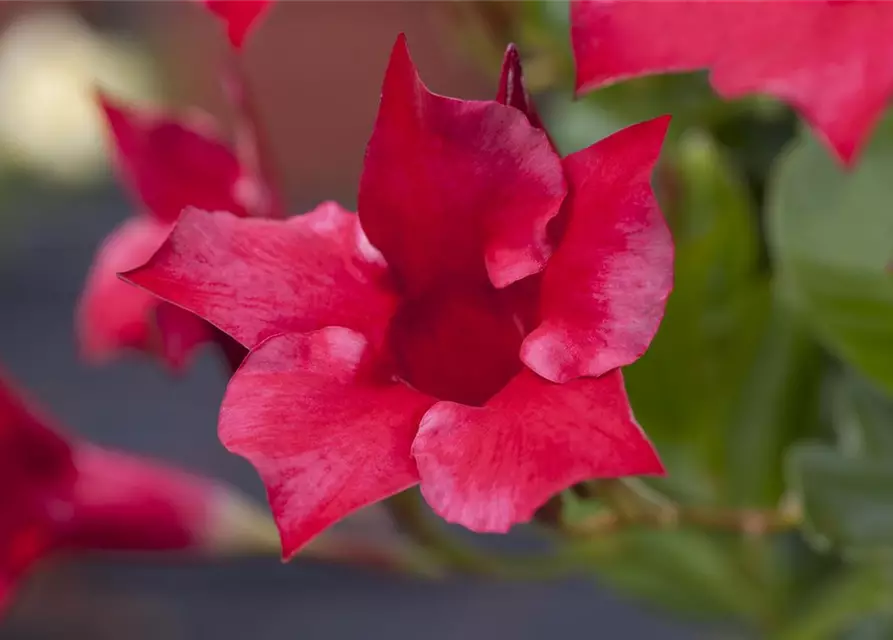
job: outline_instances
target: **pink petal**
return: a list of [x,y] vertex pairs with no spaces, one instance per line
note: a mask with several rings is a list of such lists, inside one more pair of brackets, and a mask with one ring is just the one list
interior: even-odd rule
[[238,215],[247,215],[239,191],[243,188],[241,168],[232,151],[217,139],[212,126],[205,120],[188,123],[176,121],[159,115],[122,106],[101,95],[100,101],[115,143],[117,164],[123,178],[134,190],[146,209],[160,221],[169,223],[175,221],[183,209],[191,206],[209,210],[226,210]]
[[214,340],[214,328],[209,326],[205,321],[193,314],[177,306],[166,303],[158,303],[155,312],[155,323],[158,333],[158,348],[160,357],[175,371],[181,370],[187,366],[198,348],[205,343]]
[[655,2],[574,0],[571,4],[572,38],[576,61],[578,90],[588,91],[625,78],[650,74],[708,69],[717,92],[728,99],[758,92],[774,95],[795,107],[820,133],[843,161],[851,164],[881,114],[893,90],[893,59],[888,55],[890,35],[893,30],[893,3],[824,1],[794,2]]
[[0,490],[0,609],[8,598],[16,580],[30,565],[41,557],[53,544],[52,519],[54,506],[62,503],[70,492],[75,474],[71,451],[67,443],[47,426],[46,420],[30,409],[8,381],[0,374]]
[[518,357],[523,328],[518,322],[513,299],[507,299],[506,292],[515,289],[516,284],[504,291],[491,288],[436,290],[423,297],[404,301],[393,319],[390,336],[399,375],[414,388],[442,400],[450,400],[471,405],[482,405],[518,372],[522,365]]
[[[0,484],[4,489],[0,494],[0,501],[4,501],[25,490],[40,490],[41,485],[51,486],[62,480],[70,478],[73,471],[70,448],[67,442],[49,426],[49,420],[32,409],[0,370]],[[1,523],[4,515],[0,515]]]
[[633,417],[619,369],[598,378],[579,379],[560,386],[549,382],[525,369],[481,409],[448,402],[437,403],[424,416],[412,450],[420,472],[422,493],[435,511],[449,522],[457,523],[477,532],[506,532],[512,525],[530,521],[536,510],[553,495],[585,479],[664,473],[657,454]]
[[176,550],[200,547],[207,542],[212,516],[222,488],[209,480],[146,458],[81,443],[75,450],[78,477],[73,490],[69,517],[58,523],[58,547],[79,550]]
[[153,330],[151,319],[152,312],[158,305],[158,301],[148,293],[120,280],[116,273],[136,267],[149,259],[166,238],[170,226],[146,217],[135,217],[124,222],[107,237],[97,253],[89,273],[77,312],[76,330],[83,355],[93,362],[107,361],[124,348],[147,349],[151,343]]
[[420,419],[433,400],[383,376],[375,369],[367,341],[359,334],[345,328],[331,327],[312,333],[273,337],[251,352],[228,386],[220,414],[220,437],[227,449],[248,459],[257,469],[266,486],[273,513],[281,533],[284,555],[289,558],[320,531],[352,512],[412,486],[419,480],[409,450]]
[[370,241],[383,253],[406,293],[417,294],[447,282],[486,282],[487,278],[500,288],[542,269],[550,251],[544,227],[557,213],[567,191],[559,160],[544,133],[532,126],[523,112],[492,101],[463,101],[432,94],[420,80],[402,35],[394,46],[384,83],[379,114],[367,150],[359,194],[359,213]]
[[362,236],[357,217],[333,203],[325,203],[310,213],[287,220],[242,219],[223,213],[211,213],[195,210],[186,211],[158,252],[143,266],[123,274],[123,278],[207,320],[251,349],[269,336],[281,333],[310,331],[331,325],[345,326],[365,333],[375,341],[382,339],[396,302],[385,281],[387,270]]
[[252,27],[261,14],[272,5],[272,0],[202,0],[210,10],[225,22],[228,36],[233,46],[237,48],[241,48]]
[[541,324],[524,340],[520,359],[539,375],[556,382],[564,382],[578,376],[597,376],[634,361],[645,352],[659,327],[673,283],[673,240],[650,186],[650,175],[656,162],[669,122],[668,116],[631,126],[565,159],[564,165],[571,189],[567,205],[568,223],[563,239],[543,275],[541,298]]
[[[509,44],[504,56],[496,99],[497,102],[511,106],[521,111],[526,115],[531,125],[543,131],[557,154],[557,149],[539,115],[535,105],[527,90],[523,77],[523,71],[519,54],[515,44]],[[550,220],[547,226],[547,238],[550,254],[556,243],[556,239],[561,235],[565,222],[566,215],[562,208],[557,215]]]
[[526,88],[523,78],[523,72],[518,51],[514,44],[509,44],[504,56],[496,99],[499,103],[514,107],[526,115],[531,125],[539,129],[545,130],[536,108]]

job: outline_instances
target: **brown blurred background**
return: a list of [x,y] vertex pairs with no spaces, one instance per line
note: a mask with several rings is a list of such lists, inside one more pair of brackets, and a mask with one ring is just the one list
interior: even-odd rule
[[[461,35],[454,27],[456,13],[448,2],[277,2],[250,39],[244,54],[260,111],[266,123],[272,148],[291,201],[305,203],[336,197],[352,203],[361,167],[363,150],[374,119],[385,64],[397,33],[406,32],[416,63],[426,83],[436,92],[474,99],[493,95],[498,68],[492,61],[482,65],[456,44]],[[120,41],[138,40],[142,57],[152,65],[153,82],[167,103],[204,108],[225,120],[227,113],[219,83],[221,59],[228,49],[219,24],[208,16],[198,1],[145,2],[137,1],[99,2],[51,2],[32,1],[0,3],[0,30],[28,13],[66,9],[100,32],[113,31]]]

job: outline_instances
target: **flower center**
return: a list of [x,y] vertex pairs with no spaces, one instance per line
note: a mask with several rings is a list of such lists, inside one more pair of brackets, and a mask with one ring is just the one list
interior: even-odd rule
[[523,329],[504,293],[492,288],[483,288],[478,290],[437,290],[426,293],[423,297],[405,300],[395,316],[390,329],[391,344],[396,357],[399,375],[412,386],[439,399],[477,406],[482,405],[508,382],[520,369],[519,349],[523,338]]

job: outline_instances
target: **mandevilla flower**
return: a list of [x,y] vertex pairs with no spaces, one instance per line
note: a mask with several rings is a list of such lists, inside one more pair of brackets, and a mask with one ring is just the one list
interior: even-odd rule
[[[231,60],[224,82],[236,116],[237,153],[218,139],[215,124],[209,115],[197,113],[183,121],[118,105],[105,95],[98,96],[112,135],[119,172],[138,197],[143,209],[136,217],[124,223],[106,239],[95,258],[77,313],[77,329],[83,354],[94,362],[106,361],[128,347],[156,354],[174,370],[182,368],[199,345],[210,340],[218,345],[234,370],[240,363],[246,351],[223,334],[176,306],[159,303],[152,297],[119,281],[116,273],[144,263],[159,246],[182,211],[188,207],[226,211],[242,216],[280,217],[282,206],[273,183],[273,172],[262,142],[263,138],[244,73],[236,60]],[[224,20],[233,46],[239,49],[248,32],[272,0],[202,0],[209,10]]]
[[272,4],[272,0],[200,0],[225,23],[228,37],[234,48],[241,49],[251,29],[258,19]]
[[[125,348],[135,348],[157,354],[174,369],[182,367],[197,346],[216,337],[213,329],[194,316],[172,305],[159,303],[155,298],[120,281],[116,273],[143,263],[160,245],[183,209],[190,206],[226,210],[238,215],[248,215],[251,203],[251,185],[231,149],[217,139],[212,121],[202,113],[187,121],[180,121],[116,104],[108,97],[99,96],[113,138],[118,169],[123,179],[137,195],[142,206],[140,212],[113,231],[100,248],[88,277],[77,315],[77,328],[83,354],[94,361],[107,360]],[[237,364],[241,356],[233,354]]]
[[743,2],[689,1],[640,2],[633,0],[573,0],[571,4],[572,39],[577,68],[577,90],[587,91],[631,77],[650,74],[710,69],[712,83],[719,94],[729,99],[760,91],[789,102],[819,133],[845,164],[852,164],[893,92],[893,60],[887,55],[893,26],[893,3],[881,1],[797,0]]
[[27,406],[8,381],[0,376],[0,527],[0,611],[7,602],[18,579],[38,560],[52,553],[103,550],[144,551],[190,550],[207,554],[268,547],[268,536],[263,525],[263,514],[230,489],[215,482],[140,457],[66,439],[49,426],[49,422]]
[[619,368],[639,358],[656,332],[672,283],[673,242],[648,183],[669,123],[666,117],[633,126],[561,160],[543,130],[524,88],[516,50],[508,50],[496,101],[466,101],[434,95],[421,82],[402,36],[393,51],[384,81],[379,115],[366,153],[357,217],[332,202],[288,221],[260,220],[194,210],[184,213],[167,240],[146,265],[124,274],[126,279],[206,319],[252,350],[229,384],[220,415],[220,436],[226,447],[252,461],[265,482],[287,556],[328,525],[356,509],[421,482],[423,495],[439,515],[477,531],[501,532],[528,519],[551,495],[587,478],[663,473],[658,457],[632,415]]

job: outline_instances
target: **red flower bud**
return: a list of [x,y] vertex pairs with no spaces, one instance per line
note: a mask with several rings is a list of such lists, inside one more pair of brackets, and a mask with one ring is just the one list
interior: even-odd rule
[[224,21],[228,37],[233,47],[238,48],[242,47],[251,29],[263,12],[267,10],[272,3],[272,0],[202,0],[207,7],[211,11]]
[[199,553],[221,553],[251,548],[267,550],[279,547],[275,530],[267,525],[265,516],[232,489],[209,479],[199,477],[155,461],[63,438],[44,418],[30,408],[4,378],[0,377],[0,502],[0,607],[8,598],[18,578],[43,556],[59,552],[98,551],[185,551]]

